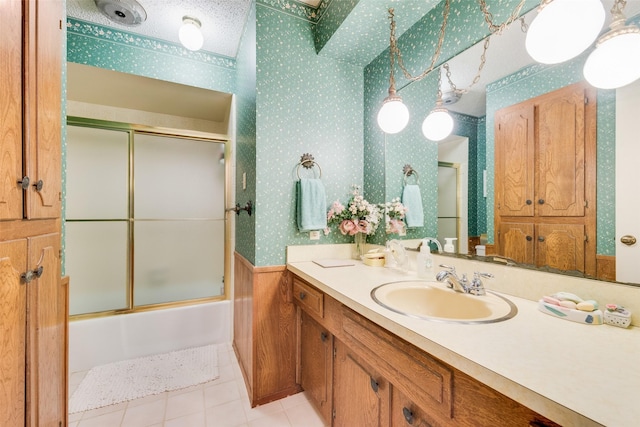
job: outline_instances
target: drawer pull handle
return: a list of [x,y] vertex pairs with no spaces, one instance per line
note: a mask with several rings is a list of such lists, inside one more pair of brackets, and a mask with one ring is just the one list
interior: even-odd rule
[[532,241],[533,239],[533,237],[528,235],[526,237],[527,242],[528,241]]
[[302,292],[300,292],[299,296],[300,300],[304,300],[306,297],[306,293]]
[[539,236],[538,239],[539,242],[543,242],[545,241],[545,237],[543,236]]
[[403,414],[405,419],[408,424],[412,425],[414,421],[414,415],[412,411],[408,408],[407,407],[403,407]]
[[542,205],[545,203],[545,200],[543,199],[539,199],[538,202],[541,206]]
[[43,189],[43,187],[44,184],[42,180],[39,180],[33,185],[38,193],[39,192]]
[[322,343],[323,342],[325,342],[328,338],[328,337],[327,333],[323,332],[320,335]]
[[532,200],[528,199],[527,198],[526,203],[527,205],[531,205],[532,204]]
[[370,377],[370,384],[373,391],[377,393],[379,389],[379,383],[372,377]]
[[43,273],[43,266],[40,266],[36,269],[27,271],[21,275],[21,279],[23,283],[27,284],[31,282],[33,280],[41,277]]

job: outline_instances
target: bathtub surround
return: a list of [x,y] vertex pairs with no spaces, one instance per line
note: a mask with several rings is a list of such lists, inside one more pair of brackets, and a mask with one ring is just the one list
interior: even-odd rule
[[225,343],[231,341],[230,312],[230,301],[222,301],[160,310],[74,321],[69,323],[69,372],[85,371],[99,365],[145,356],[211,344]]
[[90,370],[70,398],[69,407],[70,414],[86,411],[165,392],[182,389],[212,381],[219,377],[218,366],[218,349],[216,345],[203,346],[122,361],[95,367]]

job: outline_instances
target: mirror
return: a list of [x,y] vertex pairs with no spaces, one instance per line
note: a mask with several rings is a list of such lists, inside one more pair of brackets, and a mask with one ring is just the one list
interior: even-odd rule
[[[582,80],[582,65],[586,58],[585,54],[571,61],[553,66],[546,66],[534,63],[524,49],[525,34],[517,23],[500,36],[492,36],[480,81],[457,101],[446,106],[454,116],[456,137],[467,138],[468,145],[467,197],[460,200],[468,205],[466,221],[468,236],[479,236],[486,232],[490,244],[494,242],[494,192],[493,159],[494,117],[496,110],[557,89]],[[402,194],[402,168],[407,161],[419,173],[425,221],[424,227],[410,228],[402,239],[418,239],[428,236],[437,236],[440,240],[452,233],[451,228],[446,232],[432,219],[441,216],[438,212],[441,196],[438,191],[438,162],[457,163],[441,158],[440,150],[450,142],[450,138],[438,144],[426,140],[421,133],[419,124],[410,129],[385,137],[385,182],[386,200]],[[616,248],[616,236],[614,182],[621,172],[603,166],[598,168],[598,187],[597,254],[612,257],[620,250]],[[598,163],[604,156],[605,165],[615,165],[616,138],[613,129],[616,116],[614,91],[598,91]],[[397,90],[413,116],[412,120],[421,122],[435,103],[437,88],[437,74],[432,73],[420,81],[411,83]],[[448,61],[453,82],[460,89],[465,89],[477,74],[483,42],[480,42]],[[625,10],[627,18],[634,17],[633,22],[637,22],[640,9],[640,2],[629,2]],[[462,243],[461,227],[457,226],[458,239],[456,247],[458,253],[467,255],[468,249]],[[601,140],[608,140],[611,152],[601,157]],[[451,88],[443,74],[442,92],[446,94]],[[530,24],[537,12],[535,10],[525,15],[525,21]],[[610,10],[612,1],[605,1],[605,10]],[[457,216],[459,222],[464,222],[464,213]],[[639,285],[640,280],[630,280]],[[399,238],[396,234],[388,238]],[[573,271],[565,273],[576,275]]]

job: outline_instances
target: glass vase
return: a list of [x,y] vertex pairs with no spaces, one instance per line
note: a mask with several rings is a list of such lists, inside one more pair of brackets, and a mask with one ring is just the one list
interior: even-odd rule
[[366,240],[367,234],[359,232],[354,235],[354,245],[352,251],[352,257],[358,260],[362,260],[365,253]]

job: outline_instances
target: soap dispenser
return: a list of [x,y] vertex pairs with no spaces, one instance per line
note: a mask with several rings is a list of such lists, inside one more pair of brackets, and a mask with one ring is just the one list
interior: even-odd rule
[[445,241],[444,250],[445,253],[453,253],[455,252],[455,248],[453,242],[454,241],[458,239],[456,238],[444,238]]
[[418,277],[423,278],[428,278],[432,275],[433,259],[431,254],[431,250],[429,242],[427,239],[423,239],[419,252],[416,258],[417,273]]

